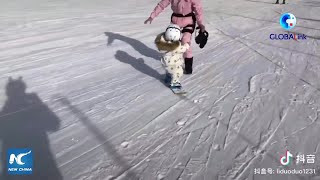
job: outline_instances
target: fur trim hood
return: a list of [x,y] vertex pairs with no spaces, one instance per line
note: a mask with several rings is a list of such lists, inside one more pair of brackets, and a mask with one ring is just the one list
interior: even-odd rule
[[158,35],[157,36],[155,40],[155,43],[159,51],[168,51],[166,52],[172,51],[178,48],[181,44],[179,41],[174,42],[166,41],[164,37],[164,34],[166,33],[162,33]]

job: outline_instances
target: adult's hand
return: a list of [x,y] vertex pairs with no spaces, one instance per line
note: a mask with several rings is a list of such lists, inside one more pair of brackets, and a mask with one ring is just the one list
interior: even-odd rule
[[204,25],[200,24],[199,27],[201,32],[205,32],[206,30]]
[[144,24],[148,24],[147,23],[151,24],[153,19],[150,17],[146,20],[145,20]]

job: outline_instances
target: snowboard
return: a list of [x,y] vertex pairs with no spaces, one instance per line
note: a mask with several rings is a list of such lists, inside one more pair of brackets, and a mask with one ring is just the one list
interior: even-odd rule
[[174,94],[178,94],[182,95],[188,93],[181,87],[170,87],[171,77],[167,72],[164,79],[164,82],[171,90]]
[[171,88],[170,86],[170,88],[174,94],[181,95],[183,95],[187,93],[182,87],[180,88]]

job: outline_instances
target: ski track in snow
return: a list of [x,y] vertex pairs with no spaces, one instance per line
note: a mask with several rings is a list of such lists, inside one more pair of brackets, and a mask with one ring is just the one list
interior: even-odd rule
[[[319,78],[320,62],[319,42],[320,38],[320,3],[310,0],[300,1],[294,0],[285,5],[276,5],[269,1],[236,0],[232,1],[215,1],[203,0],[206,26],[210,34],[210,39],[204,49],[198,48],[193,39],[194,65],[194,74],[184,76],[182,82],[188,93],[186,97],[176,96],[161,82],[164,73],[159,60],[160,56],[153,43],[155,37],[167,24],[171,12],[167,9],[150,25],[142,24],[158,1],[153,0],[146,4],[143,0],[131,1],[43,1],[35,0],[24,2],[13,0],[0,7],[0,104],[2,111],[0,118],[0,148],[9,141],[6,129],[10,119],[20,117],[16,122],[21,129],[29,127],[24,117],[31,114],[37,116],[40,112],[34,110],[46,106],[59,120],[59,129],[45,132],[50,143],[45,147],[37,146],[33,147],[37,152],[48,151],[54,161],[47,162],[58,168],[60,172],[45,172],[55,180],[124,179],[165,180],[285,180],[314,180],[319,179],[320,161],[318,161],[320,136],[319,137],[320,88]],[[280,168],[279,158],[288,149],[295,155],[299,153],[316,155],[316,163],[303,166],[294,164],[289,168],[316,168],[318,175],[279,175],[267,176],[254,174],[254,168]],[[269,33],[286,33],[277,22],[283,12],[291,12],[297,17],[298,23],[292,32],[306,34],[309,39],[305,41],[269,41]],[[26,93],[22,98],[19,94],[9,95],[7,85],[10,77],[17,79],[20,75],[26,86]],[[17,94],[24,88],[18,84],[9,90]],[[42,103],[32,99],[31,93],[35,94],[41,99]],[[21,102],[12,103],[12,99],[19,96]],[[13,139],[11,143],[20,146],[20,142]],[[42,127],[29,120],[38,130]],[[42,179],[36,175],[32,179]],[[31,142],[38,143],[29,137]]]

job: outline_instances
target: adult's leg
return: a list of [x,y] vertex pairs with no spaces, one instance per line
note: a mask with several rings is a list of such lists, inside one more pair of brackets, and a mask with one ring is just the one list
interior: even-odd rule
[[193,68],[192,69],[193,63],[193,57],[192,50],[191,46],[192,34],[188,32],[185,32],[182,39],[182,44],[188,43],[190,46],[190,47],[184,54],[185,71],[184,73],[187,74],[192,74]]
[[[183,44],[187,43],[191,46],[190,47],[184,54],[185,72],[185,74],[190,74],[192,73],[193,57],[191,45],[192,38],[192,34],[189,32],[184,32],[181,39],[182,43]],[[173,17],[172,19],[172,23],[179,25],[182,28],[186,27],[188,25],[195,23],[194,21],[193,23],[193,18],[191,17]],[[192,29],[192,27],[187,27],[187,29]]]
[[184,32],[182,38],[182,44],[184,44],[188,43],[190,47],[184,54],[184,58],[191,58],[193,57],[191,45],[192,38],[192,34],[188,32]]

